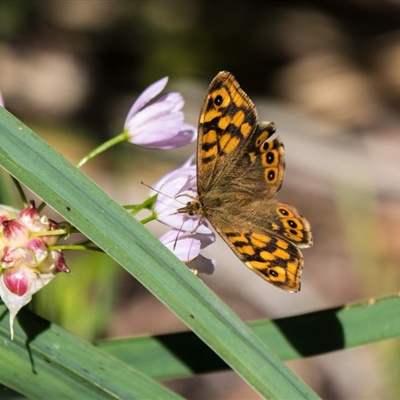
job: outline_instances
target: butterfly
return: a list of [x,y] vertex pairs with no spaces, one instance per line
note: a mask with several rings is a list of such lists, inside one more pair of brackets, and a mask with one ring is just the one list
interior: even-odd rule
[[303,257],[300,248],[310,247],[312,243],[312,235],[309,222],[291,205],[272,199],[282,186],[285,164],[285,153],[283,143],[279,137],[271,138],[275,131],[275,124],[271,122],[258,122],[257,112],[253,103],[230,72],[221,71],[212,81],[207,91],[199,118],[197,150],[197,197],[177,211],[191,216],[196,215],[206,218],[244,264],[261,277],[272,284],[288,292],[300,291],[300,277],[303,266]]

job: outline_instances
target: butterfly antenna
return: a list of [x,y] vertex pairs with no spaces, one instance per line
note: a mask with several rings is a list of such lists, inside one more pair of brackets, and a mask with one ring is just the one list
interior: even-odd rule
[[177,197],[181,196],[179,195],[175,197],[170,196],[154,188],[147,184],[142,181],[140,183],[154,191],[159,194],[161,194],[173,200],[175,200],[179,202],[183,205],[186,205],[186,203],[184,203],[179,200],[177,200]]
[[158,193],[162,193],[151,186],[146,183],[142,181],[140,183],[145,186],[152,190],[153,190]]

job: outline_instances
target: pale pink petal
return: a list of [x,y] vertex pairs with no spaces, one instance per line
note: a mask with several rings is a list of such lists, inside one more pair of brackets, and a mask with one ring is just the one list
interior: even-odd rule
[[165,187],[166,189],[172,191],[167,195],[171,196],[171,193],[175,195],[181,191],[181,188],[185,188],[182,190],[194,189],[191,185],[196,185],[196,170],[195,166],[191,164],[193,162],[193,158],[191,157],[180,167],[170,172],[165,175],[153,185],[154,190],[149,191],[151,196],[159,192]]
[[189,263],[192,268],[191,262],[198,258],[200,253],[200,250],[207,246],[211,244],[215,241],[215,236],[212,232],[208,235],[195,234],[189,235],[182,235],[181,231],[173,229],[164,234],[159,240],[184,263]]
[[125,123],[125,126],[132,117],[135,114],[141,109],[149,102],[163,91],[168,81],[168,77],[164,77],[150,85],[147,89],[144,90],[134,103],[128,113]]
[[169,149],[174,148],[181,147],[187,144],[191,143],[197,139],[197,130],[193,127],[189,125],[184,124],[182,128],[179,132],[175,133],[175,135],[167,137],[163,140],[162,138],[158,139],[157,143],[153,144],[149,144],[145,147],[153,148],[162,149]]
[[197,257],[200,252],[201,246],[200,240],[195,238],[192,236],[185,237],[179,235],[182,233],[178,230],[173,229],[168,232],[159,239],[168,249],[172,252],[183,262],[187,262]]
[[185,214],[181,213],[176,214],[163,216],[157,218],[159,221],[172,228],[180,230],[187,233],[192,233],[196,232],[202,234],[209,234],[212,232],[208,226],[207,221],[203,218],[200,223],[200,217],[189,217]]
[[170,102],[174,104],[174,109],[173,107],[172,111],[178,111],[182,109],[184,105],[184,100],[181,94],[176,92],[171,92],[162,96],[155,101],[158,102],[163,102],[165,101]]
[[130,135],[132,140],[137,136],[137,132],[143,127],[147,127],[148,124],[154,120],[157,120],[166,115],[172,115],[172,116],[178,124],[183,122],[183,112],[172,112],[174,108],[174,104],[170,102],[164,102],[162,103],[155,103],[148,106],[127,120],[125,124],[125,128]]

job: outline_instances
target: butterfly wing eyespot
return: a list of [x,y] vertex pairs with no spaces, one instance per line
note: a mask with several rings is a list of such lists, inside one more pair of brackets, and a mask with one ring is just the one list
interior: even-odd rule
[[288,217],[293,216],[287,208],[286,206],[281,205],[276,208],[277,213],[283,218],[284,218]]
[[214,104],[217,106],[221,106],[223,102],[223,97],[219,94],[217,94],[214,98]]
[[271,268],[269,272],[269,274],[272,278],[276,279],[280,277],[280,275],[284,275],[281,273],[281,274],[273,268]]
[[289,240],[301,248],[310,247],[313,243],[310,225],[306,219],[292,206],[288,204],[279,203],[275,209],[277,217],[275,221],[275,230],[281,235]]

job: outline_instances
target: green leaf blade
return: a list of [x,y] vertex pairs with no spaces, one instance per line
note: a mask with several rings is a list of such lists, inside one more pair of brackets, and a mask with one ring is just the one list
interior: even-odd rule
[[151,398],[175,400],[181,398],[145,375],[85,341],[74,336],[62,329],[24,310],[18,315],[15,327],[15,337],[12,342],[9,337],[9,331],[8,320],[5,306],[1,304],[0,309],[2,316],[0,323],[0,344],[1,348],[0,367],[0,380],[2,384],[7,386],[30,398],[42,399],[46,398],[83,399],[146,399]]
[[[257,334],[262,341],[275,351],[280,358],[287,361],[351,348],[393,338],[400,337],[400,321],[398,317],[400,306],[400,297],[397,293],[389,296],[361,302],[352,303],[345,306],[274,320],[259,320],[248,323],[249,327]],[[228,366],[217,356],[213,353],[191,332],[178,332],[172,334],[107,340],[99,341],[97,345],[130,365],[134,365],[143,372],[157,379],[166,379],[187,377],[197,373],[207,373],[226,370]]]

